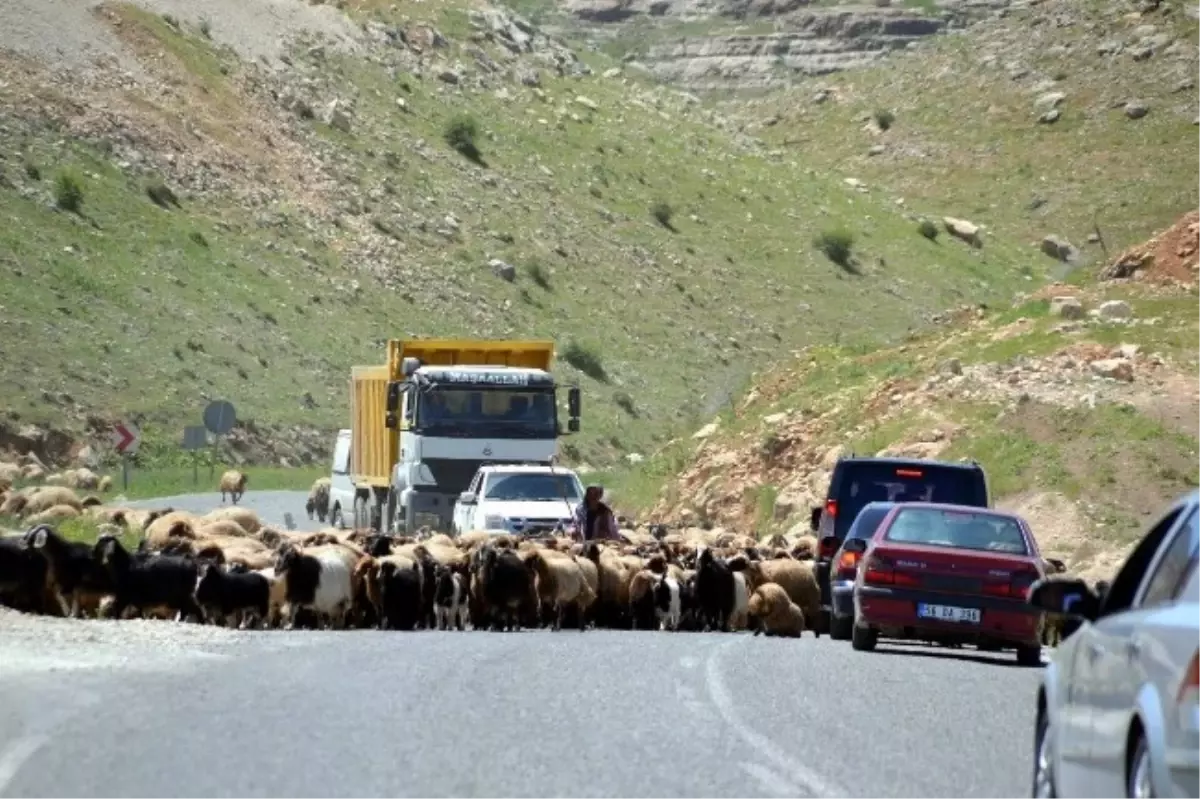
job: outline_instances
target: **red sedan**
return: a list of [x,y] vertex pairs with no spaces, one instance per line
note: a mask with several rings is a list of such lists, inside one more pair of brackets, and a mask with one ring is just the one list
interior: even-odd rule
[[858,549],[858,563],[854,589],[853,648],[864,651],[873,650],[880,638],[918,640],[947,645],[972,644],[983,651],[1014,650],[1020,665],[1040,666],[1042,612],[1026,603],[1030,585],[1045,576],[1045,568],[1029,525],[1018,515],[977,507],[915,502],[900,504],[888,513],[870,539],[845,542],[845,550]]

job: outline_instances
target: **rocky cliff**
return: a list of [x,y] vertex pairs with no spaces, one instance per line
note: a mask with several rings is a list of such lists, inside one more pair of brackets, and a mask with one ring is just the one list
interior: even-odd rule
[[977,0],[892,8],[890,0],[879,0],[872,6],[844,5],[818,6],[802,0],[632,0],[567,0],[563,8],[591,35],[622,51],[626,60],[640,64],[654,76],[693,91],[744,89],[762,90],[789,84],[801,78],[869,65],[893,51],[905,49],[924,38],[965,26],[980,18],[1004,12],[1004,0]]

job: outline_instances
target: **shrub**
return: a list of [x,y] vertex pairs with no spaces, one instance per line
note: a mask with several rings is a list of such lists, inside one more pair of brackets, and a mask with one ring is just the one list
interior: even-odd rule
[[581,372],[601,383],[607,383],[609,379],[600,356],[594,349],[582,343],[575,341],[569,341],[561,353],[562,359]]
[[54,193],[57,207],[68,212],[78,213],[82,206],[84,197],[82,186],[78,179],[69,172],[63,171],[58,174],[56,181]]
[[659,201],[654,204],[651,209],[651,213],[661,226],[670,230],[674,229],[671,222],[674,212],[672,207],[666,201]]
[[846,230],[841,228],[823,231],[814,238],[814,246],[833,262],[846,269],[851,265],[854,240],[853,234]]
[[451,120],[447,125],[444,132],[444,139],[450,147],[469,159],[477,163],[481,161],[481,154],[477,146],[478,126],[474,118],[468,115],[461,115]]
[[173,207],[179,207],[180,203],[177,197],[171,189],[161,182],[154,182],[147,185],[145,191],[150,200],[164,209],[169,210]]
[[928,219],[922,219],[918,225],[918,232],[924,237],[931,241],[936,240],[939,234],[939,229],[935,223]]
[[639,414],[633,399],[629,394],[623,391],[618,391],[613,396],[613,400],[615,404],[631,417],[638,418]]
[[536,260],[531,262],[527,265],[526,270],[531,280],[542,289],[547,291],[551,290],[549,274],[541,262]]
[[880,130],[888,131],[895,121],[895,115],[889,110],[882,109],[874,111],[874,119]]

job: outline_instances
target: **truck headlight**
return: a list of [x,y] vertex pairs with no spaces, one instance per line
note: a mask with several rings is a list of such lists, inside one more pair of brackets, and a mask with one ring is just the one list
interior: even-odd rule
[[487,515],[484,520],[484,527],[488,530],[493,530],[497,529],[502,530],[507,530],[507,525],[504,517],[497,515]]

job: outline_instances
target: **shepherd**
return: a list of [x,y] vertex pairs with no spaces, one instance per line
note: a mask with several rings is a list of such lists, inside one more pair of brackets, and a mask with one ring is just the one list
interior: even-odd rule
[[576,507],[574,513],[575,535],[584,541],[599,540],[621,540],[615,514],[609,506],[601,500],[605,491],[601,485],[591,485],[586,488],[583,500]]

